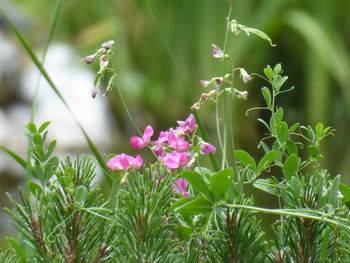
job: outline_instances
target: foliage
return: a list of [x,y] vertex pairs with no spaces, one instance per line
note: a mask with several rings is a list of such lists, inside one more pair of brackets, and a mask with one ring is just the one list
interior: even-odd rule
[[[0,146],[25,169],[27,174],[25,189],[19,189],[19,202],[13,195],[7,194],[13,209],[7,209],[19,234],[19,239],[7,237],[12,251],[0,252],[1,262],[113,262],[343,262],[350,261],[350,249],[348,244],[350,239],[349,222],[350,187],[340,182],[341,176],[331,177],[329,173],[319,167],[319,161],[323,158],[320,147],[326,137],[333,134],[335,130],[320,123],[313,125],[289,124],[284,117],[284,109],[277,105],[277,97],[295,88],[285,88],[288,77],[284,76],[281,64],[264,68],[263,74],[255,73],[250,74],[243,68],[234,65],[227,51],[227,42],[230,33],[237,35],[243,32],[257,36],[273,45],[270,37],[260,30],[242,25],[231,19],[232,1],[229,5],[223,50],[213,44],[213,57],[221,63],[223,71],[221,76],[201,81],[202,87],[208,89],[192,107],[193,113],[184,121],[178,121],[178,126],[161,132],[156,140],[151,140],[154,130],[149,124],[142,134],[131,114],[120,89],[116,85],[117,75],[114,68],[109,68],[114,41],[105,42],[98,51],[82,60],[89,65],[99,57],[100,67],[94,82],[93,97],[97,95],[98,83],[111,73],[104,96],[115,86],[128,116],[140,135],[131,137],[130,143],[135,150],[146,148],[154,155],[156,161],[145,165],[140,155],[134,157],[124,154],[110,154],[106,164],[78,120],[77,121],[95,157],[111,187],[109,195],[103,195],[98,183],[94,158],[77,154],[74,161],[68,156],[63,160],[53,155],[57,141],[47,142],[49,121],[37,127],[32,121],[26,125],[26,136],[28,140],[27,162],[6,147]],[[232,104],[238,99],[247,99],[248,92],[236,88],[234,79],[237,71],[245,84],[259,77],[268,84],[260,89],[266,105],[248,110],[247,115],[254,110],[265,110],[267,118],[257,118],[267,131],[257,146],[263,153],[262,158],[255,158],[247,151],[235,148],[235,138],[232,127]],[[201,109],[208,100],[215,103],[216,126],[219,145],[218,149],[208,142],[204,129],[196,112]],[[6,20],[56,94],[69,109],[65,100],[28,44],[4,13]],[[278,202],[278,208],[255,207],[255,192],[249,194],[247,188],[251,186],[267,195],[272,195]],[[258,217],[259,213],[273,214],[279,217],[272,225],[273,239],[267,237]],[[203,165],[202,156],[207,154],[211,155],[212,169]],[[149,0],[147,4],[156,22],[157,14],[153,1]],[[168,41],[164,38],[164,42],[173,57]],[[164,32],[157,24],[163,37]]]

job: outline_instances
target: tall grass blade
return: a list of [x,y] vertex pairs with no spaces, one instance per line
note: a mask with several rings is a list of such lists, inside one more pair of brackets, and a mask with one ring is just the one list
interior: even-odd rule
[[21,157],[6,147],[0,144],[0,148],[3,150],[10,156],[19,164],[20,164],[25,170],[27,166],[27,162]]
[[[42,59],[41,61],[43,66],[45,63],[45,61],[49,45],[50,45],[52,39],[57,23],[60,11],[62,4],[62,0],[57,0],[56,3],[53,16],[50,25],[50,27],[47,39],[44,48]],[[40,70],[40,74],[39,76],[36,91],[33,100],[31,114],[31,122],[34,122],[36,103],[37,105],[37,100],[40,84],[41,76],[42,74]]]

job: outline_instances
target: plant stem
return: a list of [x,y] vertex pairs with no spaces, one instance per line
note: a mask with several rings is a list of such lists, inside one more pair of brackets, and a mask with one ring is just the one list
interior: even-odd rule
[[[241,205],[235,204],[223,204],[222,207],[238,209],[242,209],[254,211],[261,213],[278,215],[285,216],[291,216],[304,218],[311,219],[323,222],[329,223],[335,225],[344,226],[344,225],[337,221],[324,217],[320,216],[316,216],[304,213],[300,213],[293,211],[289,209],[270,209],[252,206]],[[314,211],[309,211],[310,214]]]

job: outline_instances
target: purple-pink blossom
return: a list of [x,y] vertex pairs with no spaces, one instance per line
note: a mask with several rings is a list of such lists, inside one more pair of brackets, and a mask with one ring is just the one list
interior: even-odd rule
[[174,151],[170,153],[165,153],[167,154],[163,157],[161,159],[169,170],[177,169],[183,166],[187,163],[189,159],[188,155],[184,152],[182,153],[175,151]]
[[183,136],[176,136],[175,132],[171,129],[170,128],[168,135],[168,142],[169,146],[175,149],[176,151],[183,152],[187,151],[189,148],[189,144],[185,139]]
[[129,168],[139,169],[142,165],[143,161],[141,157],[138,155],[135,157],[129,156],[124,153],[121,154],[111,158],[107,163],[108,168],[113,171],[117,171],[131,169]]
[[204,155],[204,154],[215,153],[216,149],[214,146],[209,143],[205,142],[201,142],[200,145],[200,153]]
[[130,142],[130,143],[134,149],[138,150],[144,148],[149,142],[150,144],[150,140],[154,132],[153,129],[149,124],[145,129],[143,134],[142,138],[135,136],[131,137]]
[[182,178],[178,178],[174,184],[173,183],[173,188],[176,193],[180,193],[181,194],[185,197],[189,197],[190,195],[190,193],[186,191],[187,185],[188,187],[188,183],[186,179]]
[[177,121],[177,122],[179,126],[175,129],[181,134],[189,134],[198,128],[197,127],[197,126],[194,115],[192,114],[190,114],[188,118],[184,121]]

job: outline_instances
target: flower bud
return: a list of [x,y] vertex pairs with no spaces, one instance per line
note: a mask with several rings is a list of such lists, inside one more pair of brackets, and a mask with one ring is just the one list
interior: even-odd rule
[[213,44],[212,43],[213,53],[213,57],[219,59],[228,59],[229,57],[229,55],[225,54],[224,53],[217,45]]
[[241,94],[240,94],[243,99],[247,100],[248,96],[248,91],[242,91]]
[[191,106],[192,111],[193,110],[199,110],[200,108],[200,104],[201,106],[200,102],[197,102],[195,103]]
[[95,98],[98,92],[98,89],[95,87],[94,87],[91,92],[92,99],[93,98]]
[[208,87],[210,85],[211,81],[204,80],[200,80],[200,84],[204,87]]
[[109,49],[111,49],[113,46],[115,42],[112,40],[105,42],[102,44],[102,48]]
[[251,77],[244,68],[239,68],[242,79],[244,83],[247,83],[251,81],[252,79]]
[[92,64],[95,60],[97,56],[96,55],[95,53],[94,55],[90,55],[82,59],[81,60],[82,63],[87,64]]

